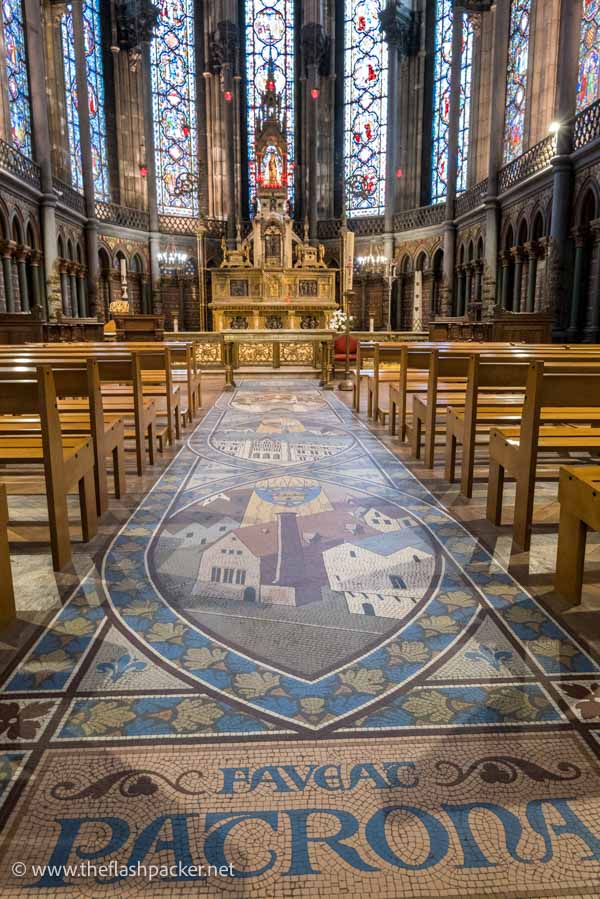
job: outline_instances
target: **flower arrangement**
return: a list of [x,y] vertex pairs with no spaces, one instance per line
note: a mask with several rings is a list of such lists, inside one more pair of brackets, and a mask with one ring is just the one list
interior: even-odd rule
[[339,307],[332,315],[329,322],[329,329],[339,332],[349,332],[351,329],[354,321],[354,317],[347,314]]

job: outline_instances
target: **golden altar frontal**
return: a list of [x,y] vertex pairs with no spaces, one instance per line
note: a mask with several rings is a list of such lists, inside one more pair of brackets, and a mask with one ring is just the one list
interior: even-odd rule
[[235,371],[256,372],[267,369],[284,374],[301,374],[303,371],[310,375],[318,377],[322,386],[329,388],[331,383],[330,373],[334,333],[330,330],[313,329],[305,331],[269,330],[243,332],[239,330],[231,330],[223,332],[224,361],[226,376],[226,390],[236,385],[233,379]]

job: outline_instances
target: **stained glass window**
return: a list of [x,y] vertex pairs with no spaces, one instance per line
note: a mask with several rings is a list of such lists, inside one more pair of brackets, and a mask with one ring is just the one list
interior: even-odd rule
[[509,35],[506,92],[506,107],[504,137],[504,163],[508,163],[523,153],[524,147],[524,133],[527,96],[527,79],[529,52],[531,0],[512,0]]
[[287,147],[288,197],[292,205],[294,198],[295,135],[294,56],[295,33],[293,0],[245,0],[245,40],[246,62],[248,154],[249,166],[248,175],[251,206],[255,196],[257,179],[255,138],[256,134],[256,119],[266,85],[270,65],[272,64],[276,91],[281,101],[281,110],[285,117]]
[[345,0],[344,126],[345,130],[344,161],[346,193],[346,210],[348,214],[362,216],[383,214],[385,205],[385,181],[387,121],[388,46],[380,29],[379,14],[385,5],[385,0]]
[[153,112],[158,206],[160,213],[184,216],[193,216],[198,214],[197,167],[196,89],[194,0],[160,0],[158,24],[151,47]]
[[[107,156],[107,142],[104,109],[104,84],[102,54],[100,12],[100,0],[86,0],[83,4],[83,28],[92,157],[92,166],[96,199],[110,200]],[[76,60],[72,10],[69,3],[61,21],[64,62],[64,70],[66,101],[66,113],[71,162],[71,177],[73,186],[82,192],[83,181],[80,134],[78,112],[78,94],[76,72]]]
[[581,110],[595,101],[600,97],[600,0],[583,0],[578,88],[577,89],[577,108]]
[[28,156],[32,156],[31,133],[31,117],[26,48],[22,0],[3,0],[2,11],[6,60],[6,71],[8,88],[11,134],[12,143],[19,151]]
[[[434,52],[434,82],[431,198],[433,203],[442,202],[447,195],[448,170],[452,52],[453,6],[452,0],[437,0]],[[457,193],[466,190],[468,171],[468,153],[470,133],[470,111],[474,31],[465,15],[463,22],[458,143],[457,176]]]

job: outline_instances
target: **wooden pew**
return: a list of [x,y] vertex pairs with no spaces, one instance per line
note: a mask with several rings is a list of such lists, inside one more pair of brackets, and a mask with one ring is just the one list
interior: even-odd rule
[[[23,379],[15,370],[15,379],[3,381],[0,393],[0,415],[39,415],[41,420],[41,436],[0,436],[0,481],[5,487],[7,493],[19,495],[28,492],[30,471],[33,465],[35,473],[41,467],[43,471],[50,529],[50,540],[54,570],[61,570],[70,562],[72,555],[69,528],[67,495],[76,488],[79,494],[83,541],[88,542],[97,532],[97,521],[94,477],[94,454],[91,436],[68,436],[61,433],[53,371],[50,365],[40,365],[36,371],[37,379]],[[37,474],[34,483],[40,482]]]
[[[184,385],[184,389],[187,396],[187,408],[185,412],[185,421],[191,423],[201,407],[201,373],[197,361],[196,348],[200,345],[199,341],[194,340],[184,341],[166,341],[162,343],[150,342],[130,342],[111,345],[110,349],[131,351],[148,350],[152,351],[167,347],[170,351],[173,383]],[[87,346],[105,353],[107,349],[107,343],[96,343]],[[77,344],[75,348],[85,349],[87,345]]]
[[[580,360],[595,360],[598,351],[585,349],[580,352],[574,348],[527,346],[501,346],[497,349],[495,344],[486,344],[469,351],[444,348],[439,351],[431,350],[438,356],[439,364],[432,360],[430,368],[430,380],[426,390],[412,388],[412,392],[423,395],[413,397],[412,451],[416,458],[420,458],[421,438],[425,438],[424,463],[431,468],[434,464],[435,439],[438,428],[438,413],[442,412],[445,417],[448,408],[453,406],[464,407],[466,399],[467,379],[466,360],[474,354],[496,358],[500,366],[503,359],[515,361],[536,358]],[[488,396],[482,396],[482,401],[489,399],[499,405],[520,404],[522,391],[518,391],[511,400],[509,387],[503,387],[501,382],[497,385],[480,385],[480,391]],[[461,365],[441,361],[462,358],[464,367],[461,375]],[[496,395],[500,392],[507,394],[503,399]]]
[[[407,344],[402,342],[393,342],[385,341],[369,340],[359,342],[357,353],[356,369],[351,370],[351,377],[353,381],[353,407],[355,411],[360,412],[361,396],[361,389],[362,381],[373,377],[375,368],[374,363],[378,348],[384,348],[388,351],[398,351]],[[379,356],[380,361],[385,361]],[[410,347],[414,344],[408,344]]]
[[[435,347],[427,349],[415,348],[405,348],[401,360],[398,381],[390,386],[390,400],[389,429],[391,434],[395,435],[399,429],[400,438],[403,442],[408,435],[408,397],[416,394],[427,393],[430,379],[432,366],[436,366],[439,353],[449,351]],[[444,389],[453,389],[455,378],[448,378],[443,383]],[[460,355],[461,351],[456,350],[456,355]]]
[[402,344],[381,343],[375,345],[373,355],[373,372],[367,375],[368,397],[368,417],[385,424],[389,410],[383,409],[380,405],[380,384],[385,383],[396,383],[399,379],[402,354],[404,348]]
[[[528,372],[528,360],[521,356],[517,359],[503,356],[474,355],[470,362],[464,404],[460,396],[447,407],[445,424],[446,434],[445,478],[451,483],[455,481],[457,447],[462,446],[460,493],[467,498],[472,497],[476,442],[478,437],[488,437],[492,426],[503,427],[519,426],[522,415],[524,394]],[[561,408],[542,409],[541,422],[547,424],[586,422],[600,420],[600,411],[587,408],[572,410]],[[568,362],[572,365],[581,363],[585,365],[590,356],[580,356],[568,354]],[[549,364],[559,364],[566,359],[564,354],[544,356]]]
[[[169,348],[162,348],[158,350],[132,350],[132,355],[138,362],[142,385],[142,394],[146,397],[165,401],[167,425],[166,434],[169,444],[173,445],[174,441],[181,438],[181,392],[180,387],[174,384],[171,365],[171,357]],[[115,382],[115,386],[108,384],[103,390],[103,395],[107,397],[117,397],[130,394],[131,388]]]
[[[181,436],[181,388],[174,383],[170,348],[166,345],[150,343],[134,349],[132,345],[123,344],[123,350],[120,346],[99,344],[80,344],[64,351],[72,357],[87,358],[91,356],[105,357],[108,353],[111,358],[128,358],[130,354],[140,357],[140,369],[144,396],[165,402],[166,428],[160,429],[155,424],[155,437],[160,438],[162,444],[165,436],[170,445]],[[110,397],[129,394],[129,387],[122,384],[116,384],[103,386],[103,395]],[[51,347],[45,346],[43,351],[57,353]]]
[[[56,392],[58,400],[61,431],[63,435],[91,435],[94,449],[96,498],[98,516],[102,516],[108,509],[108,483],[106,467],[107,458],[112,459],[115,497],[119,499],[126,494],[125,455],[125,422],[123,416],[116,413],[106,415],[103,409],[98,362],[90,359],[82,369],[82,362],[54,361],[46,360],[52,367]],[[0,435],[34,436],[42,432],[39,416],[12,416],[0,416]],[[14,369],[0,368],[0,390],[4,380],[14,380]],[[19,376],[35,378],[37,369],[20,367]],[[79,401],[82,397],[85,401],[83,410]]]
[[466,386],[469,362],[472,356],[465,354],[459,355],[452,353],[442,355],[436,351],[432,351],[426,390],[413,391],[412,423],[409,434],[412,453],[418,459],[421,455],[421,442],[424,433],[425,441],[423,460],[425,465],[430,468],[434,466],[435,443],[438,408],[445,409],[452,398],[452,394],[464,398],[464,391]]
[[8,525],[8,506],[5,486],[0,483],[0,623],[4,624],[16,618],[16,610],[7,531]]
[[555,584],[555,589],[576,605],[581,601],[587,532],[588,527],[600,533],[600,466],[573,467],[569,466],[561,468],[559,487],[560,517]]
[[[113,353],[110,349],[106,352],[92,351],[90,355],[97,360],[101,383],[108,386],[102,397],[104,411],[113,415],[124,416],[127,421],[131,420],[131,426],[126,425],[125,436],[127,440],[132,440],[135,445],[137,475],[142,475],[145,469],[147,451],[149,464],[154,465],[154,450],[156,438],[159,431],[157,420],[158,416],[157,399],[144,396],[143,389],[140,357],[128,351]],[[33,365],[46,361],[57,364],[64,360],[54,358],[47,347],[42,350],[26,346],[25,350],[12,354],[12,364],[23,366]],[[87,409],[87,400],[71,399],[68,404],[68,411],[79,411],[84,413]],[[80,350],[77,354],[66,354],[68,359],[86,364],[88,356]],[[0,352],[0,365],[8,358]],[[114,385],[119,385],[120,389],[114,393]],[[124,385],[128,386],[127,390],[122,389]],[[54,355],[58,351],[54,347]]]
[[600,364],[594,366],[591,361],[586,365],[550,364],[541,360],[536,360],[529,363],[525,403],[520,427],[492,428],[489,442],[490,460],[487,503],[487,518],[498,526],[501,522],[504,480],[507,474],[517,480],[514,508],[513,542],[527,552],[530,547],[536,475],[539,452],[563,453],[568,452],[597,452],[600,448],[600,429],[594,424],[571,424],[543,425],[542,410],[564,408],[564,421],[569,422],[569,413],[583,408],[600,409]]

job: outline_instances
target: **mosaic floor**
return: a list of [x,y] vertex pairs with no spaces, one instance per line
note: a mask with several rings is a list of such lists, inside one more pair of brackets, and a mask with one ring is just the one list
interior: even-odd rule
[[2,683],[0,699],[0,896],[62,897],[146,896],[313,897],[517,897],[600,896],[600,665],[589,649],[559,625],[336,397],[306,382],[243,383],[233,394],[223,394],[109,546],[101,565],[93,568],[34,644],[26,647]]

